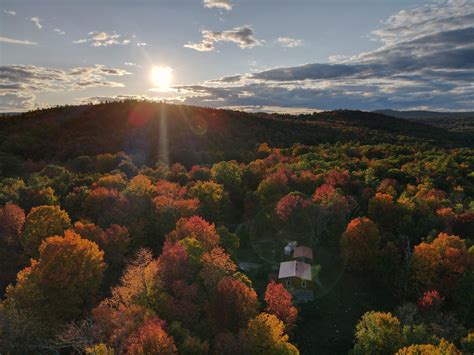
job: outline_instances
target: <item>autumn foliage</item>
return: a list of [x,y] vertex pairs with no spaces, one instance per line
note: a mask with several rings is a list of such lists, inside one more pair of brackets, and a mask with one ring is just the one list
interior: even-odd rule
[[66,229],[70,227],[71,222],[68,214],[57,206],[39,206],[31,209],[26,218],[22,238],[22,243],[26,253],[30,256],[34,257],[38,255],[38,248],[43,240],[47,237],[55,235],[61,235]]
[[304,199],[301,195],[294,194],[290,194],[281,198],[278,202],[276,206],[276,212],[279,217],[284,221],[288,221],[292,216],[300,212],[309,207],[310,203]]
[[12,204],[7,204],[2,208],[0,208],[0,239],[5,242],[9,244],[14,244],[19,243],[25,221],[25,214],[23,210],[19,206]]
[[364,314],[357,326],[355,335],[356,341],[354,348],[354,354],[391,354],[398,350],[403,344],[403,340],[399,320],[390,313],[374,312],[369,312]]
[[412,345],[403,348],[398,351],[395,355],[446,355],[460,355],[463,353],[457,349],[455,345],[446,341],[446,340],[442,339],[439,345],[427,344],[420,344]]
[[416,246],[413,253],[413,277],[420,291],[437,289],[443,295],[450,295],[460,278],[467,270],[471,270],[474,266],[474,256],[468,252],[464,241],[456,236],[449,235],[445,233],[441,233],[430,243],[423,242]]
[[423,293],[423,294],[418,301],[417,305],[419,309],[423,312],[436,312],[441,306],[444,300],[444,297],[440,296],[440,294],[435,290],[431,290]]
[[177,354],[177,350],[172,337],[167,334],[164,328],[164,322],[156,317],[152,319],[148,320],[134,333],[130,336],[128,340],[127,353],[135,355],[148,354],[161,354],[166,355]]
[[60,236],[50,237],[43,241],[39,249],[39,260],[32,260],[31,266],[26,268],[19,273],[17,279],[17,284],[8,288],[7,293],[7,302],[28,312],[56,326],[66,321],[82,314],[84,310],[91,306],[99,289],[105,267],[103,260],[103,253],[96,244],[83,238],[71,231],[66,231],[64,237]]
[[377,226],[369,219],[365,217],[354,219],[350,222],[341,237],[341,251],[344,258],[347,262],[349,267],[358,270],[368,270],[374,267],[380,246],[381,238]]
[[258,304],[257,294],[254,290],[243,283],[227,275],[219,281],[212,297],[211,304],[211,312],[215,322],[215,327],[219,329],[223,328],[230,330],[234,330],[245,326],[248,320],[257,314]]
[[21,239],[22,232],[25,221],[25,214],[22,208],[14,204],[7,204],[3,207],[0,207],[0,293],[2,293],[8,284],[14,281],[16,274],[26,263],[27,259],[23,254]]
[[288,342],[288,337],[284,332],[284,326],[283,322],[273,315],[265,313],[261,313],[249,321],[247,328],[244,332],[245,347],[249,354],[291,354],[296,355],[300,353],[295,346]]
[[178,221],[176,225],[176,229],[168,236],[168,239],[175,241],[183,239],[187,237],[191,237],[195,239],[200,242],[205,249],[210,249],[218,245],[220,238],[216,231],[214,224],[210,224],[202,218],[198,216],[194,216],[187,219],[183,218]]
[[223,277],[228,275],[232,275],[237,269],[237,265],[233,262],[228,254],[220,247],[214,247],[212,250],[203,254],[201,260],[202,264],[202,268],[199,274],[205,285],[210,288],[214,288]]
[[127,227],[115,224],[113,224],[105,230],[91,223],[83,223],[78,221],[74,225],[74,231],[84,238],[94,242],[104,251],[105,256],[105,260],[113,266],[119,265],[127,251],[130,240],[130,234]]
[[276,315],[285,325],[286,332],[292,330],[295,326],[298,313],[297,309],[293,306],[292,301],[292,295],[286,290],[282,284],[271,282],[267,286],[264,298],[267,305],[265,309],[268,313]]

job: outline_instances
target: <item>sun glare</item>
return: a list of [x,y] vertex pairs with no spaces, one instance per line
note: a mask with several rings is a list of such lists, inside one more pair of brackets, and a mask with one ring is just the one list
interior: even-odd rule
[[152,81],[156,88],[157,88],[161,91],[168,91],[172,82],[173,79],[172,68],[171,68],[167,66],[155,66],[152,68],[151,77]]

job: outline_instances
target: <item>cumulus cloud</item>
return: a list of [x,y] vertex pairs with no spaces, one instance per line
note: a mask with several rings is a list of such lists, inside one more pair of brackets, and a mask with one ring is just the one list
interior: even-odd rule
[[[211,106],[279,106],[283,103],[289,107],[303,107],[319,109],[351,108],[372,110],[381,108],[410,109],[424,108],[435,109],[472,110],[474,99],[474,10],[474,1],[449,0],[398,12],[382,23],[382,27],[371,32],[381,44],[378,49],[351,57],[332,56],[328,63],[312,63],[296,66],[275,68],[209,81],[202,85],[181,86],[180,90],[189,91],[186,102],[194,104],[204,103]],[[209,41],[208,47],[213,48],[214,42]]]
[[443,32],[458,29],[472,27],[474,20],[474,15],[473,11],[474,3],[470,0],[449,0],[445,2],[428,4],[409,10],[403,10],[391,16],[386,21],[382,21],[383,27],[372,31],[372,34],[385,43],[390,44],[416,39],[438,32]]
[[2,92],[0,85],[0,112],[17,111],[22,110],[29,109],[34,107],[34,103],[35,97],[33,94],[20,92]]
[[89,37],[73,41],[73,43],[78,44],[89,43],[93,47],[106,47],[114,45],[126,45],[130,43],[130,39],[124,39],[122,35],[117,34],[115,31],[111,33],[93,31],[88,33],[88,36]]
[[237,44],[241,48],[250,48],[261,45],[262,41],[255,38],[253,29],[249,26],[243,26],[239,27],[236,27],[232,29],[224,31],[218,31],[202,30],[202,41],[195,43],[189,43],[183,46],[199,51],[213,51],[215,48],[215,44],[221,42],[229,42]]
[[145,46],[148,44],[145,42],[137,42],[136,45],[140,47],[141,46]]
[[43,27],[43,26],[40,21],[42,21],[37,17],[32,17],[31,16],[30,21],[33,22],[38,29],[42,29]]
[[203,3],[206,8],[216,8],[225,10],[229,11],[232,10],[232,4],[227,0],[203,0]]
[[288,37],[278,37],[276,41],[278,44],[284,47],[288,47],[290,48],[302,46],[304,43],[304,41],[300,39],[296,39]]
[[96,65],[92,67],[81,67],[65,70],[41,67],[30,65],[5,65],[7,66],[0,66],[0,110],[3,111],[14,109],[26,109],[31,108],[37,93],[65,91],[68,90],[79,90],[88,88],[103,87],[125,87],[122,83],[109,80],[108,77],[113,76],[118,77],[130,74],[127,70],[107,67],[103,65]]
[[5,43],[21,45],[37,45],[37,43],[35,42],[30,41],[26,40],[22,40],[14,39],[6,37],[0,36],[0,43]]
[[16,16],[16,11],[8,10],[4,10],[4,13],[11,16]]
[[62,30],[58,28],[55,28],[53,31],[59,35],[65,35],[65,31]]

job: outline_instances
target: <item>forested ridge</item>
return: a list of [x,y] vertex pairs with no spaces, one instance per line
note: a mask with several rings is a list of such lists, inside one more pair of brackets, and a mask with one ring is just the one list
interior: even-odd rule
[[[0,353],[176,354],[432,354],[472,354],[474,349],[474,140],[473,133],[366,112],[341,110],[303,115],[262,114],[158,103],[128,101],[94,105],[59,107],[0,118]],[[315,301],[294,305],[292,294],[272,276],[284,259],[283,249],[290,240],[314,249]]]
[[180,161],[187,166],[239,158],[248,162],[255,157],[254,152],[257,145],[263,142],[282,148],[291,146],[296,143],[312,145],[316,144],[354,141],[368,143],[429,143],[437,146],[458,147],[473,146],[474,136],[469,132],[451,132],[448,136],[445,130],[428,125],[368,112],[341,110],[294,116],[289,115],[240,112],[179,105],[126,101],[98,105],[68,106],[30,112],[17,116],[5,116],[0,119],[0,152],[25,159],[62,161],[79,156],[123,151],[129,154],[136,154],[149,163],[157,161],[157,141],[160,131],[166,129],[170,161]]

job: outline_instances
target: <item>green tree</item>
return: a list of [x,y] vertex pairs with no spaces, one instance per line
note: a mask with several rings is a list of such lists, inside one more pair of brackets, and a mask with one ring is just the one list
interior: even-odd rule
[[193,197],[199,199],[199,209],[200,213],[205,219],[213,222],[217,222],[222,219],[223,209],[226,197],[224,190],[224,187],[220,184],[210,181],[197,181],[190,189],[189,194]]
[[242,181],[242,170],[239,165],[236,161],[223,161],[217,163],[212,166],[211,171],[212,176],[217,183],[222,184],[225,188],[233,194],[240,192]]
[[63,211],[59,206],[39,206],[31,209],[26,218],[22,238],[22,242],[25,252],[28,256],[36,257],[38,254],[38,248],[43,240],[47,237],[55,235],[62,235],[65,230],[71,227],[71,222],[67,212]]
[[366,312],[358,324],[357,323],[355,336],[356,340],[354,348],[354,354],[375,355],[394,354],[403,344],[403,338],[399,320],[390,313],[376,312]]

